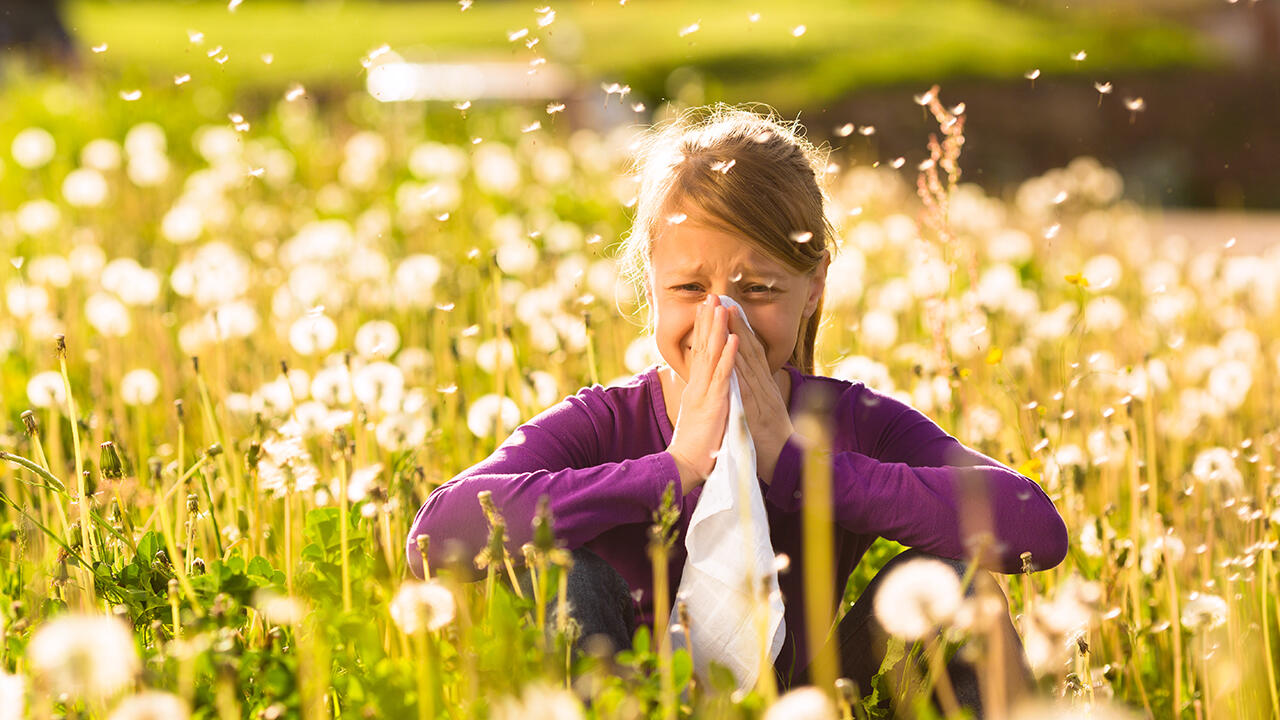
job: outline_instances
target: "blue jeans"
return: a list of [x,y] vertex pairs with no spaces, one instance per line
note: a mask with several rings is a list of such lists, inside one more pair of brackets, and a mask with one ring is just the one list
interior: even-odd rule
[[[568,611],[581,630],[576,644],[582,653],[606,639],[614,652],[631,648],[631,639],[637,627],[635,605],[626,582],[616,570],[592,551],[580,547],[572,552],[574,562],[566,584]],[[863,693],[870,693],[873,676],[879,671],[886,652],[888,635],[875,617],[873,610],[874,598],[884,577],[900,564],[914,558],[927,557],[941,561],[963,578],[966,563],[938,557],[915,549],[908,549],[893,558],[877,573],[839,624],[834,638],[842,676],[851,679]],[[1006,670],[1005,687],[1011,700],[1032,690],[1034,679],[1025,661],[1021,642],[1007,614],[1007,603],[997,587],[996,592],[1006,610],[999,618],[1000,637]],[[977,668],[958,650],[946,666],[958,703],[978,717],[983,717]],[[777,677],[783,690],[811,683],[807,666],[789,678]],[[980,571],[966,590],[972,596],[980,582],[995,583],[989,573]],[[521,571],[520,582],[523,587],[531,589],[527,573]],[[548,617],[554,617],[556,598],[548,602]],[[894,670],[903,670],[900,663]]]

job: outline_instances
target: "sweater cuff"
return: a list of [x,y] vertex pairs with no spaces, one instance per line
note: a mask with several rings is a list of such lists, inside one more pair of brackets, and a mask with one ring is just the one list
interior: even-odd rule
[[796,512],[800,505],[800,493],[799,488],[803,458],[803,452],[794,435],[785,442],[777,460],[765,499],[777,507],[787,512]]
[[684,495],[679,470],[674,457],[668,452],[662,451],[651,456],[656,460],[656,467],[658,471],[654,473],[656,480],[656,493],[652,507],[656,511],[660,509],[662,504],[662,497],[668,485],[674,483],[674,491],[673,502],[676,507],[681,507]]

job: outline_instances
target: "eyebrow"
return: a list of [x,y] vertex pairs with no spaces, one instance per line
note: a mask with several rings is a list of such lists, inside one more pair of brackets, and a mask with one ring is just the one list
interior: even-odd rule
[[[740,269],[741,276],[739,282],[748,278],[774,282],[775,283],[783,281],[786,278],[780,273],[747,268]],[[704,265],[700,263],[695,265],[689,265],[677,267],[672,270],[670,274],[681,277],[694,277],[700,275],[704,270]]]

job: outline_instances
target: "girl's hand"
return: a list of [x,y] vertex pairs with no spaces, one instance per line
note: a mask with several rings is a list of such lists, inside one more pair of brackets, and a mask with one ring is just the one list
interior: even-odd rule
[[770,484],[778,458],[787,440],[795,431],[780,389],[769,368],[764,348],[743,319],[738,309],[730,310],[730,329],[734,337],[740,338],[739,349],[735,363],[746,418],[756,450],[758,475],[766,484]]
[[715,466],[715,454],[720,448],[727,423],[729,407],[729,381],[739,345],[739,338],[728,333],[728,312],[719,303],[718,297],[709,294],[707,300],[698,305],[689,353],[688,379],[681,395],[680,406],[672,440],[667,450],[674,458],[679,469],[684,495],[702,485]]

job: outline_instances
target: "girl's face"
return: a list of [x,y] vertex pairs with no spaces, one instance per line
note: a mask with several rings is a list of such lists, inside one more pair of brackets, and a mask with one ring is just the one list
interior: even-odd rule
[[764,348],[771,373],[775,373],[790,359],[798,341],[803,322],[813,313],[823,292],[828,261],[824,259],[813,273],[805,274],[796,272],[778,260],[757,249],[749,240],[702,222],[691,213],[682,223],[665,225],[654,241],[651,259],[651,269],[646,295],[653,313],[657,348],[665,361],[684,381],[688,381],[689,353],[697,306],[710,293],[730,296],[741,305],[750,324]]

